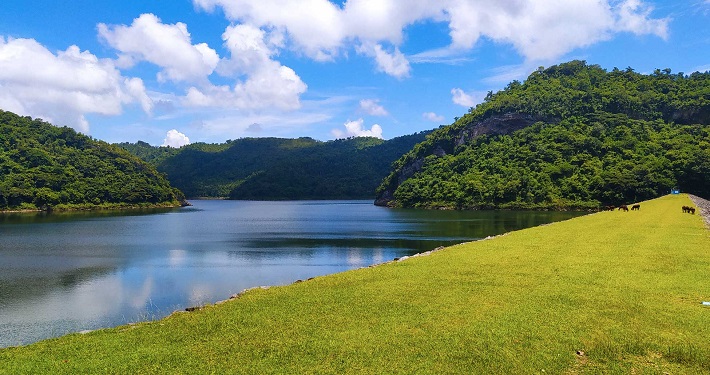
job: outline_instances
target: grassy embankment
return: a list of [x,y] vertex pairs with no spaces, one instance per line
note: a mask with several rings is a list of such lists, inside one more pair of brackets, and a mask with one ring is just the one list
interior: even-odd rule
[[710,234],[698,215],[683,214],[680,206],[692,204],[686,196],[668,196],[641,204],[641,211],[598,213],[560,223],[514,232],[494,239],[455,246],[424,257],[319,278],[285,287],[251,291],[232,301],[195,312],[176,314],[161,321],[72,335],[24,347],[0,350],[0,373],[152,373],[390,373],[616,373],[710,373],[710,308],[700,304],[710,300]]

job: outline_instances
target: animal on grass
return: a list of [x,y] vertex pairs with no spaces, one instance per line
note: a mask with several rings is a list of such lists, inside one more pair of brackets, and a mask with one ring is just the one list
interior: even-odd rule
[[632,206],[631,209],[632,210],[640,210],[640,204],[636,204]]
[[630,211],[629,210],[627,205],[620,205],[618,208],[618,210],[622,210],[626,212]]
[[694,207],[686,206],[682,206],[683,213],[688,213],[695,214],[695,209]]

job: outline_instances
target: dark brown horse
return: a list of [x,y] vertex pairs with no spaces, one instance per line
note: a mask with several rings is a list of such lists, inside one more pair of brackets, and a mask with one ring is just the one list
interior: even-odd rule
[[618,208],[618,210],[622,210],[626,212],[630,211],[629,210],[628,206],[626,205],[620,205]]
[[632,206],[631,209],[632,210],[640,210],[640,204],[636,204]]

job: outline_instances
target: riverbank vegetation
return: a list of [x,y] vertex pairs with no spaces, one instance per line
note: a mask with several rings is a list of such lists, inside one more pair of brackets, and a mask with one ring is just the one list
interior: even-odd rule
[[392,163],[424,139],[428,131],[387,140],[369,137],[360,137],[323,142],[308,138],[289,139],[275,138],[244,138],[220,144],[195,143],[178,149],[152,146],[144,142],[117,144],[130,152],[153,164],[159,171],[165,173],[171,184],[181,190],[189,197],[227,197],[231,199],[250,200],[356,199],[372,199],[376,188],[389,172]]
[[399,207],[486,209],[495,208],[551,209],[590,209],[654,198],[668,193],[672,188],[702,196],[710,196],[710,79],[710,73],[674,74],[668,69],[645,75],[631,69],[607,71],[579,60],[534,71],[525,82],[512,81],[504,90],[488,95],[485,100],[451,125],[438,129],[394,164],[394,169],[378,189],[378,204]]
[[253,290],[227,302],[190,312],[177,313],[163,320],[62,337],[27,346],[0,350],[0,373],[330,373],[446,374],[477,373],[529,374],[534,373],[649,373],[710,374],[710,308],[701,303],[710,300],[710,253],[706,251],[709,234],[699,215],[682,214],[681,206],[693,205],[686,195],[674,195],[641,203],[638,211],[601,212],[574,219],[506,234],[492,239],[455,246],[424,256],[314,279],[287,286]]
[[185,197],[179,190],[172,188],[166,179],[151,166],[118,147],[91,138],[66,127],[56,127],[39,119],[24,117],[0,110],[0,211],[27,210],[54,210],[170,206],[178,206]]

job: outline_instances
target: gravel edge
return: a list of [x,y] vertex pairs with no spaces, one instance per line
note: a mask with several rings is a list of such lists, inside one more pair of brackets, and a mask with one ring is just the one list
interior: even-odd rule
[[689,194],[689,197],[698,208],[700,214],[703,218],[708,229],[710,229],[710,200],[704,199],[695,195]]

